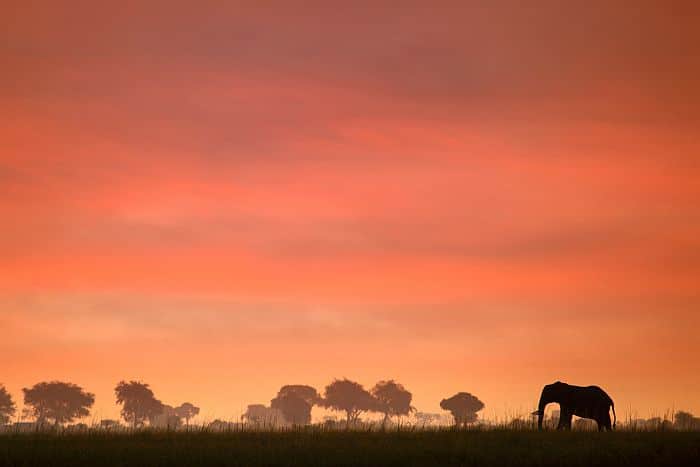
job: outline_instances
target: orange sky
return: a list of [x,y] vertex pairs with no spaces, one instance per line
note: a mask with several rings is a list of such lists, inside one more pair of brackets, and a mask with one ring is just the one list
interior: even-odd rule
[[412,389],[419,410],[438,411],[439,399],[464,389],[481,397],[489,418],[533,410],[541,386],[557,379],[606,387],[622,415],[650,416],[675,408],[700,412],[700,288],[700,66],[696,6],[640,2],[539,2],[537,8],[514,1],[450,3],[428,8],[417,2],[330,5],[325,2],[256,7],[256,2],[203,2],[187,7],[165,2],[4,2],[0,11],[0,379],[17,399],[22,388],[46,379],[70,380],[96,393],[95,416],[117,416],[112,389],[119,379],[143,378],[166,403],[196,402],[205,417],[237,418],[248,403],[268,402],[282,384],[303,383],[321,388],[335,377],[347,377],[368,385],[393,377]]

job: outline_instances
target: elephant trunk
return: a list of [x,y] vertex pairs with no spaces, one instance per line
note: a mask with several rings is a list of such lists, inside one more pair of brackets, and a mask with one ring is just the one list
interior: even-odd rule
[[547,399],[545,398],[544,391],[541,396],[539,401],[537,413],[538,417],[538,429],[541,430],[543,426],[543,421],[545,410],[545,408],[548,403]]

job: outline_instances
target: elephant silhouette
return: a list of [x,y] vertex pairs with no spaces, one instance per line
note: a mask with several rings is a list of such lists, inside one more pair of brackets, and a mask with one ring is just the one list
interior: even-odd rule
[[[565,429],[570,430],[572,425],[572,417],[575,415],[582,418],[592,419],[597,422],[599,431],[606,430],[610,431],[616,426],[616,415],[613,401],[605,391],[597,386],[575,386],[558,381],[543,387],[537,411],[533,412],[533,415],[538,415],[538,428],[541,430],[545,407],[550,403],[558,403],[560,407],[560,416],[557,430]],[[614,420],[611,425],[610,408],[612,409]]]

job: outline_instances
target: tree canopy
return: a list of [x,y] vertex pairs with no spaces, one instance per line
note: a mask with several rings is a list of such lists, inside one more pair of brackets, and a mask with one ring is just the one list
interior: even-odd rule
[[379,411],[379,405],[377,401],[361,384],[347,379],[333,381],[325,388],[324,397],[321,406],[346,413],[346,426],[349,427],[352,423],[356,423],[361,413],[367,411]]
[[481,410],[485,407],[482,401],[468,392],[460,392],[447,399],[443,399],[440,403],[440,407],[451,412],[457,426],[466,426],[466,424],[475,422],[477,419],[477,412]]
[[138,381],[132,381],[128,382],[122,381],[115,387],[116,400],[117,404],[122,405],[121,416],[134,427],[142,426],[146,420],[152,419],[164,412],[164,406],[154,395],[148,384],[142,383]]
[[282,387],[275,398],[271,402],[271,407],[281,411],[286,421],[294,425],[310,424],[311,420],[311,412],[314,405],[320,403],[321,398],[316,389],[310,386],[302,385],[287,385]]
[[0,384],[0,424],[6,424],[10,419],[14,415],[16,408],[11,396],[4,386]]
[[411,406],[412,394],[401,385],[393,380],[387,381],[379,381],[374,387],[371,392],[378,403],[378,409],[385,415],[383,423],[385,424],[390,417],[408,415],[413,408]]
[[184,419],[188,426],[190,419],[196,416],[200,413],[200,408],[195,406],[188,402],[186,402],[175,408],[175,413],[179,418]]
[[90,411],[95,399],[93,394],[86,392],[80,387],[71,383],[54,381],[52,382],[42,382],[35,385],[31,388],[24,388],[24,404],[40,424],[52,421],[57,426],[89,415]]

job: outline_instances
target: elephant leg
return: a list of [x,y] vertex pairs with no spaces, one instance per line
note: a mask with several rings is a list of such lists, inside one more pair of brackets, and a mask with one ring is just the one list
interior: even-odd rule
[[560,415],[556,429],[559,430],[563,430],[564,428],[564,419],[562,414],[560,412]]
[[565,426],[567,430],[571,431],[572,429],[572,422],[573,414],[571,413],[569,413],[566,418],[565,421]]
[[612,431],[612,425],[610,416],[609,412],[606,411],[606,412],[602,414],[598,422],[599,427],[599,431],[603,431],[603,429],[607,430],[608,431]]
[[560,413],[560,417],[559,422],[557,429],[560,430],[571,430],[572,426],[572,421],[573,413],[567,410],[567,411],[562,410]]

